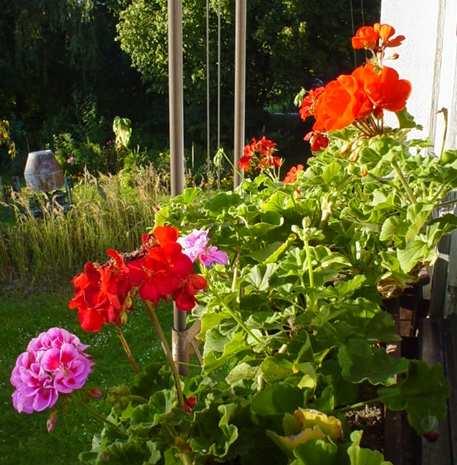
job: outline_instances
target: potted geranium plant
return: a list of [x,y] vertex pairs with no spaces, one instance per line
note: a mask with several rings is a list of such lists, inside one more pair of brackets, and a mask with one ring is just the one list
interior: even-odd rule
[[[214,462],[310,465],[388,465],[380,452],[364,447],[362,432],[353,428],[346,413],[367,404],[406,412],[409,422],[420,435],[433,432],[446,411],[447,385],[440,365],[430,366],[421,361],[390,357],[384,346],[399,339],[392,316],[382,308],[382,298],[397,295],[417,280],[417,269],[434,261],[437,241],[457,224],[452,215],[432,220],[431,213],[444,195],[456,185],[457,163],[454,152],[445,152],[439,157],[423,157],[424,143],[408,139],[408,132],[414,125],[404,109],[412,86],[384,63],[387,49],[397,46],[404,38],[387,25],[361,27],[353,39],[353,46],[371,51],[367,64],[303,95],[300,104],[300,116],[316,118],[312,132],[306,136],[315,154],[306,167],[296,166],[280,181],[281,160],[275,142],[263,136],[248,143],[239,168],[249,174],[236,191],[210,193],[194,187],[165,203],[156,215],[156,227],[144,237],[142,247],[132,253],[108,252],[109,260],[104,264],[89,263],[74,280],[75,294],[69,308],[76,309],[83,329],[97,333],[106,325],[114,325],[136,375],[130,385],[110,388],[111,411],[90,452],[81,454],[81,462],[90,464],[210,464]],[[61,386],[61,375],[72,361],[50,344],[33,358],[21,356],[12,380],[22,399],[15,407],[25,412],[56,407],[57,395],[47,402],[34,404],[36,373],[43,373],[47,386]],[[171,301],[201,324],[199,356],[188,365],[189,375],[181,378],[158,317],[157,308]],[[139,366],[122,332],[137,305],[142,304],[162,345],[167,366]],[[93,363],[81,360],[77,385],[59,393],[65,396],[82,387]],[[383,117],[385,110],[399,114],[399,128],[386,128]],[[78,357],[86,361],[86,348],[73,340]]]

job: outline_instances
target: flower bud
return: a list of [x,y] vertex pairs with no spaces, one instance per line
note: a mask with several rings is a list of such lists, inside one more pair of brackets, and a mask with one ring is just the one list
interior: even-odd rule
[[50,433],[54,431],[56,427],[58,415],[57,417],[57,410],[53,410],[49,416],[46,423],[48,433]]
[[103,390],[97,387],[96,387],[88,390],[87,393],[88,396],[93,399],[98,400],[102,399],[104,395]]

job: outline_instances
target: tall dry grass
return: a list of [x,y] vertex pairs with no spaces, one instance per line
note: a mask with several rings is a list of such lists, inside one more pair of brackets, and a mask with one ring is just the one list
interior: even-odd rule
[[25,190],[15,194],[9,207],[14,210],[15,220],[13,224],[0,225],[0,282],[21,285],[61,285],[80,269],[87,260],[104,260],[106,248],[112,247],[121,250],[132,250],[138,246],[141,234],[152,225],[155,211],[161,199],[166,197],[168,190],[168,179],[150,166],[114,176],[101,176],[96,178],[88,174],[72,189],[73,207],[66,213],[56,205],[51,206],[44,195],[33,195],[34,202],[38,204],[42,212],[42,218],[34,218],[31,209],[31,193]]

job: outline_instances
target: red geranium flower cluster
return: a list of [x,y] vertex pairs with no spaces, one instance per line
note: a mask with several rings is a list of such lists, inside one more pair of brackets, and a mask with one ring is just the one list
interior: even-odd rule
[[304,120],[313,115],[315,119],[312,132],[305,137],[311,144],[313,152],[329,145],[324,133],[344,128],[353,123],[363,132],[369,136],[379,133],[382,129],[382,124],[378,124],[378,120],[382,119],[384,110],[398,112],[404,109],[411,90],[411,85],[409,81],[401,79],[395,70],[382,64],[383,53],[385,48],[398,46],[404,39],[403,35],[394,37],[395,29],[391,26],[384,24],[376,24],[372,26],[366,26],[359,29],[353,39],[353,48],[364,48],[373,50],[374,54],[373,60],[364,65],[357,68],[349,75],[341,75],[324,87],[320,87],[307,93],[300,106],[300,116]]
[[341,75],[336,79],[328,83],[316,103],[314,112],[315,122],[313,129],[317,131],[325,132],[342,129],[355,122],[364,120],[373,115],[379,119],[385,110],[397,112],[404,108],[411,91],[411,85],[409,81],[400,79],[398,73],[390,67],[379,67],[371,63],[355,68],[351,75]]
[[241,170],[248,173],[251,169],[255,169],[262,171],[268,168],[276,168],[282,166],[282,160],[280,156],[276,155],[277,151],[277,144],[264,136],[258,140],[253,138],[249,144],[244,147],[243,154],[238,163]]
[[106,264],[87,263],[82,272],[73,279],[75,295],[69,303],[69,308],[77,310],[81,327],[87,331],[98,332],[105,324],[122,325],[123,314],[132,308],[132,299],[135,289],[142,299],[156,304],[161,300],[173,299],[178,309],[185,311],[191,311],[196,302],[195,295],[207,285],[206,281],[202,276],[194,274],[192,261],[181,251],[181,246],[177,243],[178,231],[172,227],[156,227],[152,235],[146,235],[143,239],[143,245],[139,252],[128,258],[111,249],[106,252],[111,258]]
[[[117,266],[116,260],[100,265],[89,262],[85,264],[83,272],[79,274],[73,279],[73,283],[75,290],[75,296],[69,301],[69,308],[77,310],[80,324],[85,331],[90,331],[94,332],[98,331],[106,324],[120,325],[123,313],[129,310],[131,306],[128,296],[131,289],[131,286],[128,274]],[[111,256],[118,256],[117,252],[108,249],[107,254]]]

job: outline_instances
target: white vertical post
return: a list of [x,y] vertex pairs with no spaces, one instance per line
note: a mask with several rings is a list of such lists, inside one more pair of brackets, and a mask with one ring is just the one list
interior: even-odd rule
[[206,108],[207,130],[207,169],[209,172],[211,161],[211,124],[210,101],[210,79],[211,75],[210,70],[210,24],[209,19],[210,13],[209,0],[206,0]]
[[444,133],[444,119],[442,114],[438,113],[441,108],[447,108],[449,113],[449,123],[445,147],[457,147],[457,0],[382,0],[382,21],[395,27],[398,33],[406,36],[404,43],[396,50],[400,55],[399,60],[386,63],[398,70],[400,77],[412,81],[412,93],[408,103],[408,110],[424,128],[423,132],[417,135],[429,137],[435,145],[435,151],[438,155],[441,151]]
[[238,168],[238,162],[242,155],[245,139],[245,99],[246,77],[246,4],[247,0],[236,0],[236,6],[235,21],[236,25],[235,32],[235,75],[234,130],[234,187],[238,186],[240,182],[240,176]]
[[[183,94],[183,55],[182,32],[182,5],[181,0],[168,0],[168,45],[169,67],[169,119],[170,155],[171,195],[179,195],[184,189],[184,129]],[[173,358],[177,362],[180,373],[185,374],[187,367],[181,363],[187,361],[185,331],[186,333],[186,313],[178,310],[174,305],[173,340]]]
[[184,127],[183,104],[183,56],[182,33],[182,5],[181,0],[168,0],[168,44],[169,66],[169,125],[170,147],[171,193],[173,196],[181,193],[184,188]]

